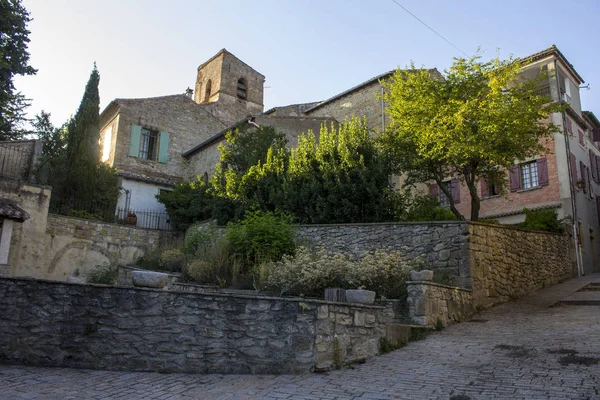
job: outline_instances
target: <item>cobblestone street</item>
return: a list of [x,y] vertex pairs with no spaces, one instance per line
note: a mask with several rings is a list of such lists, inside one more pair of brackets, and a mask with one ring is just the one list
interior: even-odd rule
[[504,399],[600,399],[600,306],[563,306],[549,307],[591,281],[600,281],[600,276],[594,275],[545,289],[533,295],[477,315],[471,321],[454,325],[439,333],[433,333],[424,340],[412,343],[401,349],[375,358],[355,367],[323,374],[267,376],[158,374],[40,368],[17,366],[0,366],[0,399],[313,399],[443,399],[447,400]]

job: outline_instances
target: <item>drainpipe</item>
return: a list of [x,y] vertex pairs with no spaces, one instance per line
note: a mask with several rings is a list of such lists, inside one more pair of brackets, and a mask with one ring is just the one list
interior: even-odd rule
[[[569,181],[569,188],[572,208],[573,228],[573,238],[576,252],[577,278],[583,275],[580,246],[577,240],[578,234],[578,222],[576,202],[576,196],[575,185],[571,163],[570,142],[566,122],[566,112],[562,111],[562,120],[565,143]],[[557,62],[555,58],[554,63],[554,70],[557,86],[558,100],[560,101],[560,84],[558,76]]]

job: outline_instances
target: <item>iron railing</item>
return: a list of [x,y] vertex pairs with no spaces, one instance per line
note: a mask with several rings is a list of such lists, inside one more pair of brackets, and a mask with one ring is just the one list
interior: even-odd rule
[[32,177],[32,164],[33,148],[4,142],[0,144],[0,177],[18,180],[27,181]]

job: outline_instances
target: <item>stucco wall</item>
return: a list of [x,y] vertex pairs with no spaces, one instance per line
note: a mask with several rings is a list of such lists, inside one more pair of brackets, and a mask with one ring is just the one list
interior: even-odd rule
[[[161,189],[164,190],[173,190],[173,186],[160,185],[132,180],[123,178],[121,184],[122,188],[130,191],[130,199],[129,208],[135,210],[150,210],[158,212],[165,212],[166,210],[165,206],[157,200],[155,196],[159,194]],[[125,208],[126,198],[126,194],[121,190],[117,205],[118,208]]]
[[353,361],[365,359],[378,354],[380,338],[384,336],[386,319],[382,308],[305,300],[212,294],[208,295],[151,290],[82,285],[23,279],[1,278],[0,284],[0,361],[6,363],[21,363],[47,366],[123,370],[198,373],[283,373],[306,372],[317,369],[327,369]]
[[507,227],[470,223],[468,227],[469,235],[469,253],[472,282],[473,298],[476,306],[487,307],[525,295],[541,288],[561,282],[574,276],[574,252],[571,240],[568,235],[562,235],[540,232],[529,232]]

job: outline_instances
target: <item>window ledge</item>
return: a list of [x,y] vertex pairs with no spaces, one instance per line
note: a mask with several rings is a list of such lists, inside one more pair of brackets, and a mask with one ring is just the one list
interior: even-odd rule
[[543,186],[541,185],[540,185],[530,188],[518,190],[516,193],[520,193],[533,191],[541,189]]
[[498,195],[494,195],[481,198],[480,200],[488,200],[498,198],[502,196],[499,193]]

